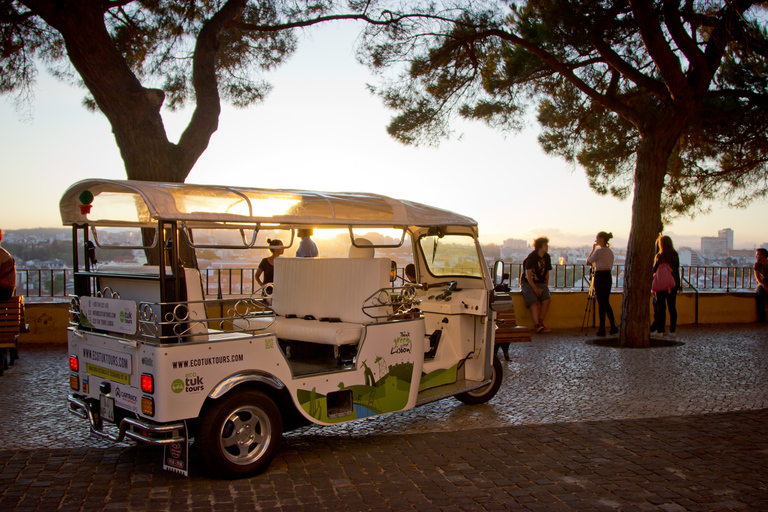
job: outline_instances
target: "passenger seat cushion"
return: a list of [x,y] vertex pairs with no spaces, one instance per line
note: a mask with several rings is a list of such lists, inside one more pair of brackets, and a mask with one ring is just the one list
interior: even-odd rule
[[[362,306],[366,299],[378,290],[389,286],[390,260],[385,258],[339,258],[327,259],[285,258],[281,257],[275,259],[275,274],[273,298],[273,309],[279,316],[294,315],[300,320],[307,316],[311,316],[318,320],[322,318],[337,318],[344,323],[365,324],[375,321],[363,312]],[[320,328],[340,328],[339,323],[320,322],[326,325]]]

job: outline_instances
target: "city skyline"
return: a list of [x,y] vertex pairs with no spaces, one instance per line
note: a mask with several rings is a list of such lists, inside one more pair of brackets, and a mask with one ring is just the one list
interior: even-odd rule
[[[589,189],[584,171],[543,153],[536,141],[538,130],[532,117],[524,133],[503,135],[477,123],[455,123],[455,137],[436,148],[404,147],[387,136],[385,128],[392,114],[367,92],[365,85],[378,80],[355,61],[350,49],[358,30],[353,25],[332,24],[311,32],[288,63],[266,77],[275,87],[263,104],[243,111],[224,105],[218,131],[186,181],[192,183],[236,184],[250,187],[373,192],[449,209],[477,219],[482,242],[501,244],[505,238],[531,240],[538,236],[548,236],[554,246],[591,245],[596,231],[613,231],[615,246],[626,246],[631,222],[631,198],[624,201],[597,195]],[[0,207],[2,229],[59,227],[58,200],[72,182],[91,177],[125,179],[124,167],[108,123],[101,114],[88,112],[80,105],[84,91],[57,82],[41,71],[31,112],[33,119],[25,122],[6,97],[0,131],[6,164],[6,189],[20,192],[6,195]],[[768,218],[768,202],[761,201],[744,210],[732,210],[714,203],[711,214],[677,220],[665,229],[678,246],[700,247],[700,237],[715,236],[720,229],[734,229],[734,248],[750,249],[768,242],[761,220]],[[169,138],[176,141],[192,112],[188,108],[178,113],[163,113]]]

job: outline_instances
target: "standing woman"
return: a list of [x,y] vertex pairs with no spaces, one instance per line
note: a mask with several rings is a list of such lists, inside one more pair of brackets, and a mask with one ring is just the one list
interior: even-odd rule
[[660,338],[665,335],[666,311],[668,306],[670,319],[670,332],[669,337],[675,338],[676,324],[677,320],[676,301],[677,292],[682,289],[680,285],[679,260],[678,254],[674,248],[672,240],[669,236],[660,236],[658,241],[659,251],[656,255],[653,269],[655,274],[661,264],[666,263],[671,267],[675,285],[668,290],[658,291],[655,292],[657,308],[656,307],[654,321],[651,327],[651,337]]
[[256,272],[255,279],[260,286],[265,287],[273,282],[274,274],[274,262],[276,258],[283,254],[284,250],[282,241],[278,239],[267,239],[268,245],[269,243],[271,255],[262,259]]
[[610,296],[612,285],[612,276],[611,272],[613,267],[614,255],[610,247],[609,240],[613,237],[612,233],[601,231],[597,235],[591,252],[587,259],[587,263],[594,266],[594,274],[593,279],[595,296],[597,300],[599,312],[599,328],[596,334],[598,336],[606,336],[605,321],[607,316],[611,327],[610,332],[611,336],[619,332],[616,325],[612,308],[610,304]]

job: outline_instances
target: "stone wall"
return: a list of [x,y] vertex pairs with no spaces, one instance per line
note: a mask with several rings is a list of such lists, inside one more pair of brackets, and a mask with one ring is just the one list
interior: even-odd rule
[[[68,313],[69,303],[58,303],[27,302],[25,306],[26,322],[29,326],[29,333],[21,334],[19,340],[20,344],[67,343]],[[757,321],[754,293],[700,293],[698,299],[698,324],[752,323]],[[581,328],[583,321],[586,326],[592,328],[597,320],[596,302],[591,309],[586,322],[584,322],[587,299],[587,292],[553,292],[552,297],[552,304],[545,323],[550,328]],[[678,317],[678,325],[696,324],[696,294],[687,292],[678,295],[677,301]],[[531,328],[533,324],[529,311],[526,307],[522,295],[518,292],[513,293],[514,317],[516,325]],[[611,294],[611,303],[618,323],[620,316],[622,294],[617,292]],[[208,311],[209,318],[216,317],[222,314],[217,306],[216,311]],[[649,298],[649,311],[653,307]]]

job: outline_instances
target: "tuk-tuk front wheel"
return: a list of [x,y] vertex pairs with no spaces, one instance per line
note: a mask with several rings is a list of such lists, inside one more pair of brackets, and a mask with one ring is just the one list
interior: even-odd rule
[[254,475],[266,469],[276,455],[283,433],[282,419],[278,408],[272,399],[265,394],[255,390],[235,391],[216,401],[204,412],[199,425],[199,446],[202,457],[210,474],[217,477],[234,478],[241,478]]
[[484,403],[492,399],[498,391],[501,385],[503,377],[503,368],[499,359],[495,355],[493,359],[491,383],[484,387],[456,395],[457,399],[466,404],[472,405]]

